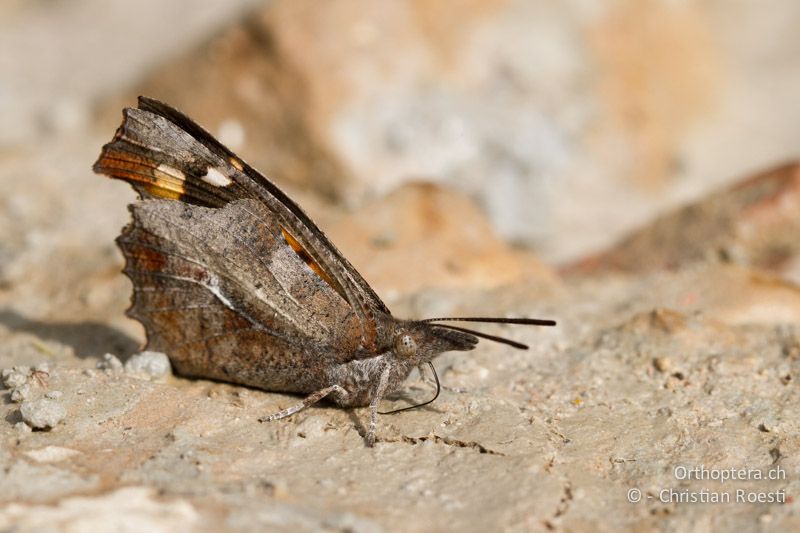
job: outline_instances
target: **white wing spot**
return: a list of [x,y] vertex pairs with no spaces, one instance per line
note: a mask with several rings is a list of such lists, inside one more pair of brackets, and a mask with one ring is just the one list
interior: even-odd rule
[[184,173],[180,170],[165,164],[161,164],[156,168],[160,172],[166,174],[177,179],[181,181],[185,181],[186,177]]
[[232,180],[214,167],[209,166],[205,175],[201,177],[202,180],[211,185],[218,187],[225,187],[231,184]]

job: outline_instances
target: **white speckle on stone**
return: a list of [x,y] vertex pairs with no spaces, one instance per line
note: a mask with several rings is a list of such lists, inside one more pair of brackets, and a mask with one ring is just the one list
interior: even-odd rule
[[22,402],[29,399],[31,390],[30,385],[26,383],[12,389],[10,397],[13,402],[21,403]]
[[0,527],[4,531],[72,531],[76,532],[99,531],[139,531],[160,532],[197,530],[201,524],[199,514],[189,501],[163,498],[151,487],[122,487],[102,495],[64,497],[55,504],[19,503],[14,502],[4,506],[0,518]]
[[66,417],[66,411],[62,405],[54,400],[45,398],[37,400],[23,402],[20,409],[23,421],[32,427],[38,429],[49,429],[54,427]]
[[57,446],[46,446],[46,447],[25,452],[25,455],[36,461],[41,463],[58,462],[81,453],[77,450],[69,448]]
[[201,177],[202,180],[211,185],[219,187],[225,187],[231,184],[232,180],[214,167],[209,166],[205,175]]
[[125,369],[126,373],[142,376],[146,376],[150,379],[162,379],[171,372],[170,362],[167,356],[163,353],[150,351],[145,351],[131,356],[125,364]]
[[64,394],[60,391],[56,390],[51,390],[53,391],[48,391],[45,395],[46,398],[53,399],[58,399],[62,397],[63,395]]
[[119,358],[113,354],[107,353],[103,356],[103,361],[97,362],[97,368],[110,371],[118,371],[122,369],[123,365]]

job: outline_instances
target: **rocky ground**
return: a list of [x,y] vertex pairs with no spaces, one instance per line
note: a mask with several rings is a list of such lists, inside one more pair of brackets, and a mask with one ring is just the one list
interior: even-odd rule
[[[532,96],[555,95],[565,85],[529,85],[535,77],[496,43],[512,29],[526,43],[513,15],[525,7],[464,8],[464,27],[478,35],[467,48],[459,31],[446,32],[445,15],[417,6],[414,20],[365,10],[339,45],[322,21],[351,21],[352,2],[334,2],[321,13],[298,1],[272,3],[193,46],[175,47],[153,67],[102,94],[72,87],[86,97],[47,110],[41,123],[16,115],[30,131],[5,127],[0,138],[0,368],[4,368],[0,425],[0,530],[410,530],[697,530],[792,530],[800,525],[800,417],[797,413],[800,351],[800,164],[776,165],[793,152],[775,148],[796,143],[791,117],[774,129],[769,151],[761,138],[739,154],[694,157],[723,125],[686,133],[720,82],[684,90],[670,103],[644,99],[642,130],[603,121],[618,141],[653,138],[630,168],[590,141],[575,149],[593,109],[558,101],[574,114],[536,115]],[[296,397],[172,375],[157,354],[142,354],[142,327],[124,316],[131,290],[113,240],[128,218],[129,186],[90,174],[91,164],[137,93],[152,94],[184,107],[287,188],[328,233],[398,316],[467,315],[532,316],[559,320],[556,328],[487,327],[483,330],[528,343],[527,352],[483,341],[474,352],[443,354],[435,362],[444,390],[428,407],[380,417],[376,447],[363,446],[367,409],[343,410],[322,404],[284,420],[260,424],[257,419],[298,401]],[[708,27],[680,9],[664,19],[678,41],[690,38],[710,46],[702,31],[713,28],[725,37],[736,24],[712,10]],[[611,63],[631,50],[597,24],[586,30],[595,51]],[[404,392],[385,401],[385,410],[429,398],[433,386],[413,374]],[[548,39],[578,54],[557,37],[577,29],[576,14],[560,14]],[[612,14],[608,28],[629,28],[636,10]],[[375,44],[381,35],[407,45],[397,57]],[[494,112],[505,105],[537,117],[532,123]],[[476,66],[481,58],[498,68],[491,77]],[[609,163],[602,174],[582,172],[598,161]],[[679,206],[655,215],[667,196]],[[692,60],[715,62],[717,53],[703,52]],[[684,165],[669,166],[679,144]],[[600,83],[605,98],[623,90]],[[670,114],[669,105],[686,108],[685,115]],[[546,144],[527,154],[526,142]],[[547,185],[554,175],[570,186]],[[603,213],[594,228],[586,216]],[[569,195],[593,179],[592,189]],[[695,68],[667,63],[685,74]],[[459,124],[441,118],[466,115]],[[485,75],[501,85],[478,83]],[[641,185],[633,196],[619,191]],[[651,71],[650,85],[664,79]],[[558,205],[548,209],[538,194]]]

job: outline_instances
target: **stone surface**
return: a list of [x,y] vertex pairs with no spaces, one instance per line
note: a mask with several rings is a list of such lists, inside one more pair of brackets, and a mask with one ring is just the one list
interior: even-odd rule
[[103,531],[141,531],[164,532],[192,529],[198,527],[198,514],[188,503],[181,501],[165,501],[157,496],[152,489],[144,487],[126,487],[99,497],[79,497],[65,498],[55,507],[47,505],[13,504],[7,507],[4,513],[0,514],[0,528],[27,531],[60,530],[79,532]]
[[[355,213],[327,221],[326,232],[376,290],[389,299],[405,294],[438,288],[456,288],[475,289],[489,288],[522,281],[558,283],[557,275],[529,252],[514,249],[498,238],[485,216],[468,196],[453,190],[429,183],[412,183],[403,186],[384,198],[368,203]],[[410,264],[425,266],[421,268],[409,268]]]
[[563,269],[566,274],[597,274],[610,271],[643,272],[660,269],[675,269],[711,259],[750,265],[782,274],[795,282],[800,282],[800,266],[797,262],[800,230],[800,163],[792,163],[761,173],[707,198],[660,217],[655,221],[631,235],[611,249],[584,259]]
[[[797,285],[796,166],[756,173],[797,157],[797,4],[776,0],[765,3],[606,2],[380,2],[276,0],[231,23],[237,12],[176,2],[153,16],[127,16],[130,7],[80,0],[68,3],[0,2],[0,185],[0,366],[6,387],[0,395],[0,530],[341,530],[790,531],[800,528],[800,416],[797,412],[800,363],[800,290]],[[129,187],[92,175],[89,167],[139,90],[167,100],[185,109],[287,188],[381,294],[397,316],[486,315],[555,317],[558,328],[480,327],[531,345],[526,352],[483,341],[473,352],[446,354],[434,361],[443,385],[440,398],[425,408],[380,417],[375,449],[364,448],[365,408],[348,411],[321,404],[285,420],[262,424],[257,419],[297,402],[296,397],[167,374],[163,380],[140,379],[122,369],[137,366],[145,332],[124,315],[132,291],[113,241],[128,219]],[[66,416],[49,431],[32,431],[12,397],[15,392],[29,401],[61,406]],[[593,267],[579,273],[550,264],[617,240],[634,225],[638,232],[625,244],[590,255]],[[386,410],[431,398],[433,384],[413,374],[403,391],[383,402]],[[656,218],[661,209],[692,199],[695,207]],[[537,243],[535,252],[512,246],[500,234]],[[733,498],[728,504],[681,501],[713,495]],[[785,496],[784,502],[737,502],[738,492],[755,499]],[[742,176],[737,188],[717,186]]]
[[66,416],[66,412],[63,406],[54,399],[43,398],[36,400],[27,400],[23,402],[20,407],[20,413],[23,421],[35,429],[52,429],[62,421]]
[[[258,417],[293,403],[295,398],[218,383],[174,378],[163,384],[135,379],[124,373],[87,375],[78,368],[60,370],[49,385],[64,392],[63,401],[72,416],[55,432],[20,435],[9,425],[0,431],[10,446],[1,459],[10,473],[2,483],[5,500],[19,502],[0,509],[0,520],[20,520],[21,511],[46,502],[59,502],[56,509],[70,506],[76,492],[80,492],[86,520],[103,520],[117,484],[156,489],[163,505],[179,505],[198,520],[224,528],[250,527],[317,528],[333,523],[357,529],[549,528],[589,530],[601,516],[608,528],[688,527],[696,522],[723,529],[769,514],[777,528],[796,527],[796,504],[729,504],[722,513],[713,505],[669,503],[661,491],[766,492],[784,490],[791,497],[800,487],[798,456],[797,376],[800,357],[800,321],[759,291],[774,280],[743,268],[711,264],[678,273],[660,272],[649,277],[581,282],[568,289],[517,286],[478,293],[445,291],[452,312],[486,311],[555,316],[561,324],[553,329],[486,328],[531,344],[529,352],[485,343],[469,354],[446,354],[435,361],[444,387],[441,398],[429,408],[381,417],[376,448],[366,449],[361,436],[367,413],[319,406],[284,420],[259,425]],[[743,469],[782,473],[783,479],[720,482],[682,479],[681,468]],[[428,397],[430,384],[411,380],[405,393],[386,402],[385,409]],[[798,307],[800,290],[786,285],[784,299]],[[646,501],[633,505],[626,501],[629,489],[640,489]],[[411,297],[396,304],[398,313],[423,304]]]

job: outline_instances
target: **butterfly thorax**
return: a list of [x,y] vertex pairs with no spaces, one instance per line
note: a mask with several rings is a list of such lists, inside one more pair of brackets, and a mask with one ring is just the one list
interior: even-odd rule
[[330,395],[331,400],[341,406],[368,406],[376,394],[376,384],[387,365],[390,369],[389,377],[386,392],[391,393],[398,389],[409,375],[414,366],[408,362],[398,360],[393,353],[389,352],[378,356],[364,359],[356,359],[330,368],[328,374],[329,383],[339,385],[349,392],[347,397],[337,394]]
[[458,351],[471,350],[478,340],[469,335],[444,329],[424,322],[399,320],[387,315],[384,321],[386,337],[380,354],[372,357],[357,358],[331,367],[327,372],[327,385],[339,385],[349,392],[349,396],[336,395],[332,397],[333,401],[344,406],[364,406],[370,403],[377,393],[381,375],[388,370],[387,384],[384,394],[388,394],[398,389],[409,375],[412,369],[431,361],[441,353],[448,351]]

